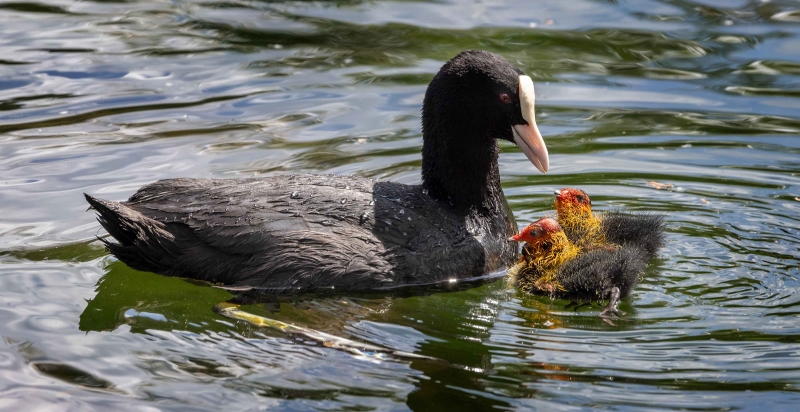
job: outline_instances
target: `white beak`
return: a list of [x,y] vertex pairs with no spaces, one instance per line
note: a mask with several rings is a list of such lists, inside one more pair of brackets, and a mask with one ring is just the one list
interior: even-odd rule
[[534,86],[532,80],[529,76],[523,75],[519,77],[519,94],[521,106],[522,117],[529,124],[525,125],[516,125],[512,126],[512,132],[514,137],[514,141],[527,157],[540,172],[547,174],[549,167],[549,155],[543,139],[536,124],[534,107],[535,97]]

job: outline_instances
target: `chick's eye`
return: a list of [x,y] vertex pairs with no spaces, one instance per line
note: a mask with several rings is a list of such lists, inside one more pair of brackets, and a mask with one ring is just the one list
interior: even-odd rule
[[499,95],[499,98],[502,103],[511,103],[511,98],[507,93],[503,93]]
[[583,203],[584,201],[584,197],[582,195],[578,195],[577,198],[578,202],[579,202]]

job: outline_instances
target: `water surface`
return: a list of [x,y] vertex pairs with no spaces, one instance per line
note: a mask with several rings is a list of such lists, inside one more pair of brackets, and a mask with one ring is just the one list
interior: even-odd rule
[[[455,1],[51,1],[0,1],[0,410],[106,410],[258,410],[267,408],[353,410],[486,408],[731,410],[750,409],[794,410],[800,399],[800,138],[800,7],[795,1]],[[668,244],[623,306],[628,318],[610,326],[597,318],[597,307],[574,312],[562,301],[524,295],[499,282],[466,291],[409,297],[331,297],[271,306],[247,305],[248,311],[365,342],[439,358],[443,361],[362,358],[277,332],[234,323],[211,312],[212,305],[232,297],[225,291],[134,270],[108,256],[94,237],[102,234],[81,193],[122,201],[143,184],[169,177],[249,177],[295,172],[353,174],[418,184],[421,142],[419,111],[425,87],[442,63],[468,47],[500,52],[535,79],[538,119],[551,154],[551,173],[541,176],[514,145],[502,144],[501,171],[505,191],[520,224],[539,217],[552,209],[552,190],[575,185],[592,194],[596,207],[659,211],[668,214]]]

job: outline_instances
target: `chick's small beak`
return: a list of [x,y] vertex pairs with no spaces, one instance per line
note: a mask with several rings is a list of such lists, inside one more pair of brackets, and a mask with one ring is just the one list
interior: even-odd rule
[[562,195],[561,190],[556,190],[555,189],[554,194],[557,198],[560,198]]
[[513,125],[512,130],[514,141],[527,157],[540,172],[547,174],[549,167],[549,155],[545,144],[536,124],[534,107],[535,99],[534,85],[530,77],[524,75],[519,77],[519,93],[522,118],[529,124],[523,125]]
[[517,242],[522,241],[522,237],[523,237],[522,233],[519,233],[519,234],[512,236],[507,239],[509,241],[513,241]]

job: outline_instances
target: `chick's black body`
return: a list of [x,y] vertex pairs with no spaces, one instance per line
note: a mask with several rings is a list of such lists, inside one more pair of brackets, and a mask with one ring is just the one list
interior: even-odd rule
[[[311,291],[327,289],[362,291],[471,278],[511,265],[517,255],[517,245],[506,240],[509,235],[516,233],[516,224],[500,187],[497,138],[512,140],[511,126],[522,122],[517,85],[520,71],[499,55],[480,51],[465,51],[444,65],[427,89],[423,107],[423,184],[412,186],[348,176],[293,175],[253,179],[165,179],[142,188],[127,201],[118,203],[85,196],[99,215],[99,222],[117,242],[105,242],[110,252],[133,268],[169,275],[199,279],[234,286]],[[500,104],[496,93],[511,95],[512,104]]]
[[543,274],[536,266],[525,267],[516,272],[517,284],[524,292],[579,302],[609,301],[600,314],[601,318],[623,313],[616,308],[620,299],[628,296],[635,287],[639,278],[647,267],[646,252],[636,247],[624,247],[617,249],[598,249],[580,254],[559,267],[551,281],[556,285],[537,282]]
[[647,262],[657,255],[657,251],[664,245],[665,220],[663,215],[651,213],[635,213],[620,211],[609,211],[604,214],[601,223],[601,229],[607,241],[613,244],[637,248],[642,251],[642,258]]
[[624,247],[617,250],[596,250],[580,255],[563,265],[559,270],[557,277],[564,290],[557,290],[552,293],[554,297],[576,301],[595,301],[608,299],[609,295],[614,287],[619,289],[619,298],[623,298],[629,295],[638,282],[639,277],[644,271],[647,265],[643,257],[644,252],[640,249],[632,247]]

